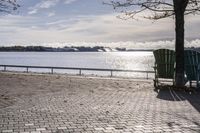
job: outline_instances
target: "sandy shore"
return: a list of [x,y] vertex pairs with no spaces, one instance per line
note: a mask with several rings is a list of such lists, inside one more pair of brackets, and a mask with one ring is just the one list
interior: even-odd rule
[[88,92],[109,91],[117,90],[118,91],[128,91],[132,92],[136,91],[149,89],[153,87],[152,82],[151,80],[147,81],[136,80],[128,79],[110,78],[92,77],[75,76],[63,75],[38,74],[30,73],[29,74],[23,73],[19,73],[1,72],[0,75],[0,100],[3,104],[6,100],[6,105],[5,105],[1,107],[8,106],[14,104],[16,98],[30,97],[34,95],[37,95],[49,93],[54,93],[62,91],[66,91],[74,93],[80,93],[81,91]]

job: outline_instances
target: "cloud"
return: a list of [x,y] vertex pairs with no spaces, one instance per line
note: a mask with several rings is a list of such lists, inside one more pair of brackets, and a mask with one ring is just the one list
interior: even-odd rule
[[38,7],[41,8],[49,8],[55,6],[59,0],[47,0],[45,1],[41,1],[43,2],[39,3]]
[[34,6],[29,8],[29,10],[28,14],[30,15],[38,13],[38,11],[42,9],[46,9],[51,8],[55,6],[60,2],[64,2],[64,4],[70,4],[78,0],[42,0],[42,1],[38,3]]
[[56,25],[64,23],[67,23],[67,20],[55,20],[57,21],[47,22],[46,25]]
[[35,14],[41,9],[46,9],[56,6],[56,4],[60,1],[58,0],[44,0],[38,3],[34,6],[29,8],[30,11],[27,13],[29,14],[32,15],[30,14]]
[[[70,33],[81,37],[77,39],[80,41],[129,41],[133,40],[137,41],[150,40],[157,40],[161,38],[170,38],[172,39],[174,35],[173,32],[174,31],[173,26],[170,22],[170,20],[164,20],[158,24],[156,23],[152,24],[152,22],[150,21],[135,21],[131,20],[125,21],[115,18],[116,14],[106,14],[108,15],[90,16],[81,17],[78,19],[80,20],[75,23],[71,23],[69,27],[65,29],[61,29],[63,33]],[[61,23],[56,26],[63,24]]]
[[38,11],[38,9],[34,9],[30,11],[27,13],[31,15],[32,14],[36,14]]
[[66,4],[70,4],[78,0],[65,0],[64,3]]
[[50,17],[55,16],[55,12],[50,12],[48,15],[48,17]]
[[[124,21],[116,18],[117,14],[111,13],[112,14],[96,15],[79,15],[67,18],[57,19],[52,18],[49,20],[39,18],[41,17],[21,16],[16,16],[12,15],[6,16],[0,18],[0,36],[1,44],[10,44],[17,43],[15,44],[34,45],[34,44],[41,45],[53,45],[62,46],[70,44],[76,45],[102,45],[116,47],[139,48],[159,48],[163,47],[168,48],[174,48],[174,41],[168,41],[170,40],[174,40],[175,35],[174,28],[174,19],[164,19],[160,21],[153,22],[148,20],[144,20],[138,21],[130,20]],[[190,17],[186,19],[186,39],[188,40],[193,36],[192,40],[199,37],[199,28],[195,28],[200,24],[200,17]],[[200,43],[199,39],[196,41],[192,41],[186,42],[186,46],[198,46]],[[19,34],[12,34],[17,33]]]

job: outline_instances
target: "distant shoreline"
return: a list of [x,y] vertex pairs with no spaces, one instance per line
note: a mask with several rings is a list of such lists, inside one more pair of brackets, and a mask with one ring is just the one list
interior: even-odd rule
[[[97,51],[77,51],[71,52],[73,51],[70,52],[69,50],[69,53],[78,53],[91,52],[91,53],[96,52],[102,53],[107,52],[153,52],[153,50],[133,50],[129,51],[105,51],[101,52]],[[0,51],[0,53],[7,52],[28,52],[26,53],[31,52],[48,52],[46,53],[50,52],[48,53],[52,52],[59,53],[64,53],[68,51]]]
[[66,46],[61,48],[59,47],[56,48],[52,47],[36,46],[11,46],[9,47],[0,47],[0,52],[128,52],[143,51],[145,52],[150,51],[150,52],[154,50],[152,49],[139,49],[123,48],[117,48],[119,47],[114,48],[98,46],[92,47],[77,46],[77,47],[72,46],[70,47]]

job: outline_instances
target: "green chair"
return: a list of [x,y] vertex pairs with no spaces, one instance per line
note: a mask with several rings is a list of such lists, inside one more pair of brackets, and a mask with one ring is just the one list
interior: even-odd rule
[[155,64],[154,68],[155,72],[154,87],[158,87],[159,82],[159,78],[162,79],[171,79],[173,80],[173,84],[174,86],[174,81],[175,65],[175,51],[167,49],[160,49],[153,51],[153,52],[155,59]]
[[196,81],[196,87],[199,87],[200,71],[200,53],[194,50],[185,50],[184,53],[185,72],[187,77],[187,79],[189,82],[190,84],[190,88],[192,85],[192,81]]

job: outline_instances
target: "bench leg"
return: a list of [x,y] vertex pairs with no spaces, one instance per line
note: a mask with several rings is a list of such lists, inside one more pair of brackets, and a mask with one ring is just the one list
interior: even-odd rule
[[154,86],[156,89],[157,86],[157,82],[155,78],[154,80]]

